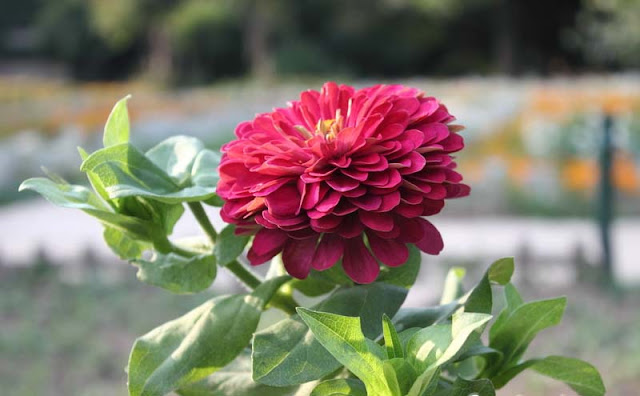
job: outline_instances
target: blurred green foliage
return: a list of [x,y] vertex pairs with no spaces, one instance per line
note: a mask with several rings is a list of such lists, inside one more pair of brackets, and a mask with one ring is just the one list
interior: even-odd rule
[[352,0],[237,0],[155,0],[67,0],[47,1],[28,0],[11,3],[0,18],[0,31],[4,39],[0,45],[0,53],[7,59],[45,59],[62,63],[75,79],[116,79],[142,75],[163,81],[181,84],[205,83],[221,78],[257,74],[299,75],[336,73],[356,77],[397,77],[429,74],[446,75],[501,72],[511,74],[590,70],[612,70],[638,66],[639,41],[637,18],[640,7],[636,0],[544,0],[533,2],[518,0]]
[[640,1],[634,0],[585,0],[584,5],[577,15],[576,29],[568,33],[567,39],[582,51],[589,62],[603,66],[618,66],[623,65],[633,67],[640,67],[640,14]]
[[[98,274],[78,284],[63,283],[54,265],[43,265],[25,269],[8,270],[4,268],[0,288],[0,379],[4,394],[17,396],[40,395],[127,395],[125,367],[130,347],[134,339],[149,328],[175,317],[212,296],[210,292],[189,296],[175,296],[155,288],[142,286],[136,281],[132,270],[126,281],[109,282]],[[132,300],[145,307],[145,316],[134,312]]]

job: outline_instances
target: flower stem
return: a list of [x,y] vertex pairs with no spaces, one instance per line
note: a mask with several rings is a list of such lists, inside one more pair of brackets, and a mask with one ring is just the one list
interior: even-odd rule
[[[238,260],[234,260],[226,266],[237,278],[249,288],[253,290],[262,283],[262,281],[259,276],[252,271],[241,264]],[[299,305],[293,298],[291,295],[280,289],[272,298],[269,303],[270,306],[281,310],[290,315],[296,314],[296,309]]]
[[182,247],[175,245],[177,244],[171,244],[171,251],[181,256],[186,257],[193,257],[197,255],[198,253],[193,252],[189,250],[181,248]]
[[297,314],[296,308],[300,306],[293,298],[292,296],[278,291],[270,301],[269,306],[276,308],[281,310],[289,315],[293,315]]
[[207,235],[211,241],[211,242],[215,244],[217,237],[217,233],[215,229],[209,219],[201,203],[199,202],[189,202],[188,205],[201,227]]
[[[259,286],[263,281],[259,276],[252,271],[241,264],[237,259],[226,265],[225,267],[232,272],[242,283],[252,290]],[[209,219],[202,205],[198,202],[189,202],[188,205],[203,230],[207,235],[214,245],[217,238],[217,233]],[[272,307],[277,308],[291,315],[296,314],[296,307],[299,306],[290,294],[278,291],[275,296],[271,299],[270,304]]]
[[249,288],[253,290],[262,283],[262,281],[257,274],[247,268],[241,264],[236,260],[235,260],[225,266],[240,280]]

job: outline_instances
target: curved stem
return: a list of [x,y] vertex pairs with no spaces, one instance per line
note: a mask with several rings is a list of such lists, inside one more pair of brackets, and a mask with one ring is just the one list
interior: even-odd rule
[[[238,260],[234,260],[226,266],[242,283],[252,290],[259,286],[263,281],[259,276],[249,269],[241,264]],[[198,202],[189,202],[188,205],[203,230],[215,245],[217,238],[217,233],[209,219],[202,205]],[[296,307],[299,306],[292,296],[279,290],[270,302],[271,306],[279,309],[291,315],[296,314]]]
[[211,242],[215,244],[217,237],[217,233],[215,229],[209,219],[201,203],[199,202],[189,202],[188,205],[201,227],[207,235],[211,241]]
[[175,253],[184,257],[192,257],[197,255],[198,253],[185,249],[182,248],[172,243],[171,246],[171,250]]
[[[250,289],[254,289],[263,282],[259,276],[249,269],[241,264],[238,260],[234,260],[226,266],[236,277]],[[279,290],[272,298],[269,303],[270,306],[281,310],[290,315],[296,314],[296,309],[299,305],[290,294],[286,293],[282,290]]]
[[269,303],[270,306],[281,310],[286,313],[290,315],[294,315],[297,313],[296,308],[300,306],[293,298],[292,296],[285,294],[280,291],[278,291],[274,297],[273,297]]
[[236,260],[234,260],[225,267],[231,271],[231,272],[249,288],[253,290],[262,283],[262,279],[256,274],[241,264]]

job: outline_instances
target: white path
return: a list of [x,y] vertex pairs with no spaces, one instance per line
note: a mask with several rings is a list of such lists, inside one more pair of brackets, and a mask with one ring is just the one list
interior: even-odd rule
[[[450,218],[437,216],[432,220],[440,230],[445,240],[445,251],[437,258],[429,261],[453,261],[481,259],[485,260],[518,254],[523,244],[528,244],[534,257],[544,257],[563,262],[569,261],[577,243],[581,244],[589,262],[597,262],[600,252],[597,229],[595,224],[586,220],[547,219],[496,217]],[[77,261],[88,248],[100,256],[113,257],[101,238],[101,226],[92,218],[79,211],[57,207],[41,199],[0,207],[0,261],[6,265],[28,265],[39,251],[43,250],[55,262]],[[617,279],[627,284],[640,284],[640,218],[618,220],[614,227],[615,270]],[[197,224],[187,212],[176,228],[175,236],[182,237],[200,233]],[[219,227],[222,223],[216,213],[211,210],[211,216]]]

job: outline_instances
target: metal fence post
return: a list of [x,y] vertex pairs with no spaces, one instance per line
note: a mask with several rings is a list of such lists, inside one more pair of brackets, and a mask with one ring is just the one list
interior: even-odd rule
[[604,135],[601,148],[600,159],[600,182],[598,220],[599,224],[602,250],[602,267],[604,274],[604,282],[610,284],[613,282],[613,254],[611,242],[611,224],[613,219],[615,192],[613,181],[613,150],[612,133],[613,121],[612,116],[607,114],[604,119],[603,128]]

